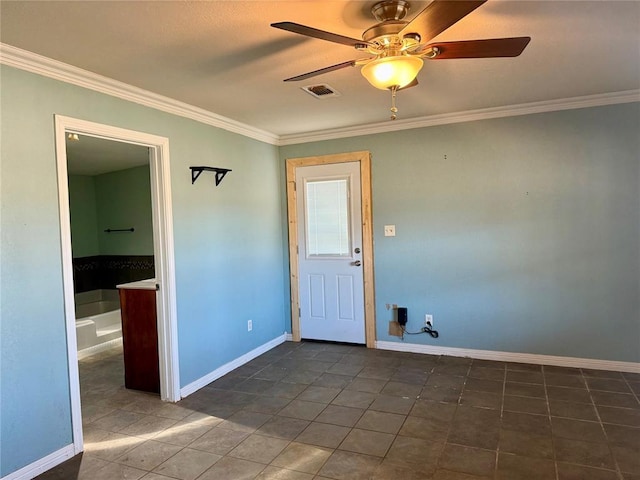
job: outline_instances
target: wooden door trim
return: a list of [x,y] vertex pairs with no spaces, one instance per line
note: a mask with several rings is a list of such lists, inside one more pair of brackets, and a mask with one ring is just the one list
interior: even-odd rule
[[352,162],[360,162],[362,226],[362,251],[364,291],[365,339],[367,348],[375,348],[376,335],[375,324],[375,304],[373,244],[372,207],[371,182],[371,163],[369,150],[311,157],[294,158],[286,159],[286,180],[289,248],[291,311],[292,335],[293,341],[301,341],[300,320],[298,242],[297,225],[297,195],[295,181],[296,168],[300,167]]

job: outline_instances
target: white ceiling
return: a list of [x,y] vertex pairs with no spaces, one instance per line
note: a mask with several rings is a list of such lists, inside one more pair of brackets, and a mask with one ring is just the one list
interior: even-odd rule
[[149,149],[143,146],[114,141],[85,135],[78,135],[78,141],[66,139],[67,166],[68,173],[76,175],[87,175],[92,176],[149,164]]
[[[0,1],[0,40],[4,43],[55,59],[204,109],[280,136],[373,124],[389,119],[390,94],[371,87],[355,68],[348,68],[298,83],[281,81],[285,78],[363,56],[350,47],[305,37],[269,27],[272,22],[291,21],[356,38],[376,21],[368,13],[373,1],[76,1]],[[532,41],[519,58],[427,61],[419,76],[420,86],[398,93],[399,119],[415,119],[458,112],[635,90],[640,89],[640,1],[513,1],[491,0],[435,38],[440,41],[518,36],[532,36]],[[299,88],[325,82],[341,93],[339,97],[317,100]],[[413,2],[408,19],[421,10],[428,2]]]

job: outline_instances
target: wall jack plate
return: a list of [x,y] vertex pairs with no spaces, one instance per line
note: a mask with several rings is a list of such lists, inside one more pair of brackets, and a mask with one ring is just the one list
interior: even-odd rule
[[434,324],[433,317],[433,315],[429,314],[425,314],[425,326],[430,327],[428,328],[433,328]]

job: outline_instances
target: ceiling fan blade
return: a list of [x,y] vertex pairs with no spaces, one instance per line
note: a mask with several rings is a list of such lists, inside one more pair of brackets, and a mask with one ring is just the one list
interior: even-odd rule
[[294,81],[298,81],[303,80],[319,75],[337,70],[348,67],[355,66],[357,62],[354,60],[349,61],[327,67],[317,70],[296,76],[288,78],[284,80],[285,82]]
[[433,59],[488,58],[497,57],[515,57],[520,55],[531,39],[530,37],[516,37],[510,38],[490,39],[433,43],[426,46],[425,48],[438,48],[438,53]]
[[277,28],[310,37],[350,46],[356,47],[368,45],[368,42],[363,41],[321,30],[311,27],[292,22],[280,22],[271,24],[272,27]]
[[410,33],[418,33],[423,43],[429,41],[442,32],[450,27],[477,8],[488,0],[434,0],[402,29],[399,34],[401,37]]

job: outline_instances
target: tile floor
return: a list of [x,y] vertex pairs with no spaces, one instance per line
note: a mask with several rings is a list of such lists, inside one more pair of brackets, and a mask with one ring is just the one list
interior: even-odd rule
[[472,480],[490,479],[513,480],[640,480],[640,374],[509,363],[383,351],[335,344],[286,342],[175,404],[162,403],[154,396],[124,389],[121,348],[83,360],[80,364],[85,452],[39,477],[43,479],[247,480],[393,479]]

